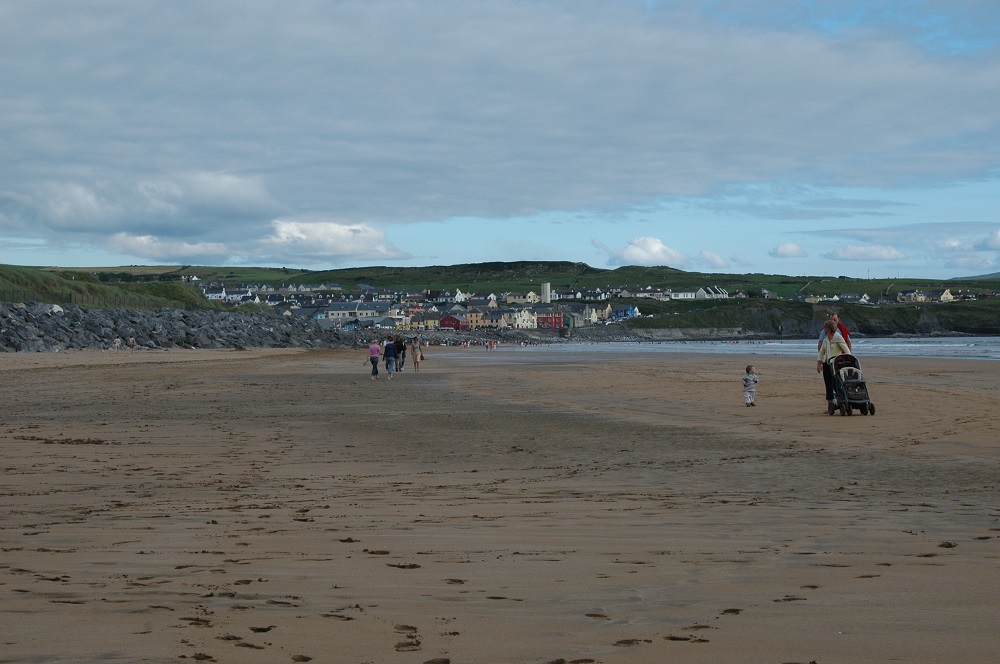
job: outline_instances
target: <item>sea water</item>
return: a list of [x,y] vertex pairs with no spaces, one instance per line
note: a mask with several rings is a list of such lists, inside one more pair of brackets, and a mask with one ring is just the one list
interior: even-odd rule
[[[547,353],[579,352],[610,353],[698,353],[816,357],[818,338],[812,339],[753,341],[712,341],[606,342],[553,344],[530,347],[526,350],[543,350]],[[1000,337],[914,337],[910,338],[852,338],[852,349],[858,357],[881,356],[1000,360]]]

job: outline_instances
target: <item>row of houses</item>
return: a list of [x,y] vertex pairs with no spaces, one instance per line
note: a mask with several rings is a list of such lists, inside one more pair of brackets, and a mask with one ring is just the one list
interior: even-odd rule
[[355,301],[351,302],[337,302],[315,307],[284,306],[277,309],[282,315],[307,316],[327,327],[347,330],[373,328],[393,330],[418,330],[423,331],[448,330],[514,329],[521,330],[578,327],[620,321],[641,316],[638,307],[631,305],[615,307],[608,303],[546,304],[530,304],[511,306],[494,302],[493,305],[471,306],[455,303],[440,307],[433,304],[414,306],[398,302]]
[[971,296],[953,295],[949,289],[933,291],[905,290],[898,292],[895,296],[884,294],[874,297],[866,293],[850,293],[828,296],[798,296],[790,299],[799,299],[810,303],[833,302],[839,302],[864,305],[871,304],[909,303],[922,302],[934,302],[947,303],[962,299],[975,299]]
[[482,297],[458,289],[437,291],[426,290],[406,291],[382,290],[359,284],[360,295],[347,296],[337,284],[325,284],[277,287],[239,284],[228,286],[213,283],[200,286],[204,296],[211,301],[235,305],[252,303],[278,307],[288,304],[304,307],[320,307],[331,303],[355,301],[416,303],[427,302],[435,304],[455,303],[473,306],[494,306],[501,303],[511,306],[545,304],[561,301],[592,302],[607,302],[618,299],[684,300],[725,299],[730,297],[728,290],[715,286],[707,286],[692,290],[674,290],[649,287],[625,286],[582,289],[566,289],[552,290],[544,283],[540,293],[535,291],[492,294]]
[[[205,284],[201,288],[207,299],[230,304],[254,303],[270,306],[283,315],[312,317],[325,326],[346,329],[366,328],[424,330],[528,329],[578,327],[616,322],[641,316],[637,305],[612,305],[613,300],[708,300],[749,297],[743,292],[731,293],[715,285],[691,290],[662,289],[646,286],[631,286],[552,290],[547,283],[539,291],[515,292],[482,296],[460,290],[386,290],[360,284],[353,295],[345,294],[337,283],[273,287],[269,286]],[[893,298],[884,294],[872,299],[867,293],[824,296],[796,296],[792,298],[812,303],[827,302],[835,303],[880,304],[891,302],[949,302],[956,299],[948,289],[930,292],[901,291]],[[765,290],[756,296],[773,299],[776,295]]]

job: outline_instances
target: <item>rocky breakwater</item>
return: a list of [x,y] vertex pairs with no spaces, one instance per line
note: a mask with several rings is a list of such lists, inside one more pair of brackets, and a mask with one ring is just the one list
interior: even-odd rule
[[144,311],[120,309],[109,310],[91,309],[70,305],[0,303],[0,351],[17,352],[59,351],[73,349],[112,349],[116,337],[126,341],[132,336],[140,349],[288,347],[317,348],[343,347],[350,344],[335,330],[328,330],[312,319],[300,317],[197,310],[164,309]]

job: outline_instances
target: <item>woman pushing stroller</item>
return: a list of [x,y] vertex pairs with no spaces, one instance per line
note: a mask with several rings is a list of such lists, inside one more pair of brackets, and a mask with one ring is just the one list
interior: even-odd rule
[[828,319],[824,324],[825,335],[820,343],[817,361],[817,372],[822,373],[825,385],[828,414],[833,414],[835,407],[835,380],[831,360],[842,354],[850,354],[851,350],[844,338],[839,332],[837,322]]

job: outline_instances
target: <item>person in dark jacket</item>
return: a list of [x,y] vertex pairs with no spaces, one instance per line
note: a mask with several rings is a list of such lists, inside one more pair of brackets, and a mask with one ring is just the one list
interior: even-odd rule
[[393,379],[393,374],[397,357],[395,341],[391,338],[386,340],[383,350],[383,359],[385,363],[386,370],[389,380]]
[[402,372],[404,367],[407,351],[406,345],[401,336],[396,336],[395,341],[397,360],[397,371]]

